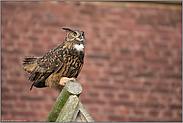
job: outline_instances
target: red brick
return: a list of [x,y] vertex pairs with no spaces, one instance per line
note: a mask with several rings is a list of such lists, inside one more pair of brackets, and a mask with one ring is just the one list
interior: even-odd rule
[[53,105],[49,104],[45,105],[45,107],[46,111],[50,111],[52,109]]
[[3,54],[4,53],[11,54],[21,54],[22,52],[22,51],[18,49],[13,49],[11,48],[7,49],[9,48],[4,49],[6,48],[2,49]]
[[96,10],[96,6],[95,5],[87,4],[86,4],[83,9],[80,10],[81,15],[82,14],[91,15],[95,16],[94,15],[97,13],[91,10]]
[[112,93],[104,93],[104,97],[106,98],[110,98],[110,99],[114,97],[114,94]]
[[172,104],[170,106],[169,104],[169,108],[172,110],[177,109],[182,109],[182,105]]
[[42,91],[44,94],[54,94],[54,90],[50,89],[51,88],[47,88]]
[[131,107],[135,107],[136,106],[134,102],[128,101],[116,101],[112,100],[111,102],[110,100],[110,104],[114,106],[122,106]]
[[141,116],[145,114],[143,110],[134,110],[135,115],[140,115]]
[[95,92],[90,92],[89,95],[94,98],[97,98],[99,94]]
[[1,90],[2,93],[6,93],[10,92],[9,88],[7,87],[2,87]]
[[172,117],[173,116],[172,112],[168,111],[167,111],[163,113],[163,116],[168,117]]
[[181,43],[176,43],[178,44],[170,44],[170,47],[172,50],[177,49],[181,49],[182,47],[181,48]]
[[112,90],[116,89],[116,87],[107,85],[95,85],[93,86],[97,89],[101,89]]
[[145,58],[144,60],[147,62],[154,64],[163,64],[167,65],[168,63],[168,59],[164,58],[150,57],[152,58]]
[[120,79],[114,79],[115,84],[122,85],[126,84],[125,83],[125,81]]
[[39,39],[38,38],[34,36],[30,36],[26,38],[29,39],[31,41],[35,42]]
[[109,79],[105,78],[100,78],[99,80],[100,82],[105,84],[109,83]]
[[150,78],[154,77],[154,74],[152,72],[146,73],[148,72],[144,73],[140,73],[133,75],[136,77],[143,77],[148,78],[146,77]]
[[8,83],[12,85],[18,85],[19,83],[19,81],[11,79],[6,81],[8,82],[6,83]]
[[[85,83],[81,85],[83,86],[82,87],[87,89],[90,88],[90,85],[86,83]],[[93,80],[92,82],[94,82]]]
[[61,22],[55,21],[45,21],[41,23],[41,26],[45,27],[49,26],[47,27],[51,26],[49,27],[59,28],[64,26]]
[[[24,86],[24,87],[29,86],[31,86],[31,82],[28,82],[28,77],[27,75],[27,79],[23,80],[15,81],[15,82],[15,84],[19,84],[18,83]],[[9,81],[12,83],[14,82],[13,80],[12,80]]]
[[9,10],[14,10],[18,7],[17,6],[11,3],[7,2],[3,2],[2,5],[3,8]]
[[2,97],[1,98],[2,100],[11,101],[9,100],[14,101],[18,98],[17,97],[16,95],[12,95],[6,94],[3,93]]
[[94,112],[98,112],[99,110],[99,109],[95,107],[91,107],[90,109],[89,107],[89,111]]
[[125,109],[120,109],[119,111],[122,116],[124,115],[128,115],[130,113],[129,110]]
[[2,45],[3,47],[10,46],[14,46],[15,44],[15,42],[10,41],[7,39],[6,41],[2,41]]
[[27,42],[21,42],[17,43],[18,48],[19,47],[23,47],[28,48],[30,47],[30,44]]
[[84,104],[89,105],[87,104],[92,104],[94,102],[90,99],[81,99],[81,102]]
[[18,57],[11,57],[7,58],[7,60],[8,62],[19,63],[20,61]]
[[121,116],[112,115],[108,116],[108,119],[113,122],[124,122],[125,120],[126,119],[122,116]]
[[25,111],[13,111],[12,110],[11,115],[18,116],[23,116],[27,117],[27,116],[31,117],[35,117],[36,115],[36,113]]
[[1,110],[1,115],[6,115],[4,116],[8,115],[8,112],[6,110]]
[[14,107],[13,106],[11,103],[7,103],[3,102],[1,103],[1,107],[5,109],[10,108]]
[[162,74],[161,77],[163,78],[176,79],[182,79],[182,75],[180,74]]
[[42,106],[40,104],[32,103],[30,105],[31,109],[34,109],[32,110],[40,108]]
[[144,57],[145,55],[145,51],[144,51],[141,49],[137,50],[135,52],[136,57],[137,56]]
[[153,82],[147,81],[143,83],[145,85],[143,86],[151,87],[153,84]]
[[15,107],[25,109],[26,108],[26,104],[24,103],[15,103]]
[[94,104],[104,105],[106,102],[102,100],[98,100],[96,99],[92,101]]
[[158,98],[154,96],[149,95],[147,98],[147,100],[151,102],[152,101],[158,101]]
[[123,90],[131,91],[137,93],[146,93],[147,91],[147,89],[145,88],[140,87],[136,86],[132,87],[123,87]]
[[175,88],[182,87],[182,83],[174,83],[174,81],[171,85],[172,88]]
[[20,77],[20,72],[18,71],[12,71],[14,72],[10,72],[9,75],[13,78]]
[[177,112],[177,116],[179,119],[182,115],[182,112],[180,111],[181,112]]
[[150,111],[149,114],[150,116],[157,117],[157,115],[160,113],[157,111]]
[[154,102],[147,102],[146,103],[142,103],[141,102],[140,107],[150,108],[157,109],[164,109],[165,107],[165,105],[160,103]]
[[42,34],[43,33],[43,29],[37,28],[33,28],[35,29],[32,29],[33,34]]
[[120,99],[129,98],[129,95],[127,94],[119,94],[119,97]]
[[36,101],[45,100],[45,97],[41,96],[43,97],[39,96],[29,96],[23,95],[19,98],[24,101],[24,100],[31,101]]
[[19,39],[19,35],[14,33],[11,33],[10,36],[10,38],[15,39]]
[[172,64],[176,64],[177,66],[181,66],[182,64],[182,60],[180,59],[175,59],[177,60],[173,60],[172,63]]
[[134,117],[130,116],[132,117],[129,117],[129,121],[134,122],[150,122],[151,121],[152,123],[152,120],[148,119],[149,118],[139,117],[141,118],[135,117],[133,116]]
[[19,93],[17,92],[22,93],[23,92],[23,88],[13,88],[12,90],[14,91],[12,92]]
[[[47,113],[45,112],[43,113],[41,113],[40,116],[41,118],[46,119],[49,113],[48,111]],[[44,122],[44,121],[43,120],[43,122]]]
[[144,96],[140,94],[136,94],[133,96],[135,100],[140,101],[138,100],[143,100]]
[[30,50],[28,54],[31,54],[33,56],[42,56],[46,54],[43,50]]
[[89,58],[96,59],[109,60],[110,60],[110,57],[107,55],[88,55]]

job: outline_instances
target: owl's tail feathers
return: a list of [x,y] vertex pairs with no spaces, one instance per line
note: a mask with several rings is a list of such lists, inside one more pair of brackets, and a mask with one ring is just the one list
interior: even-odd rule
[[25,57],[23,61],[23,67],[22,68],[26,71],[30,73],[32,72],[37,65],[37,60],[41,58],[42,57],[35,57],[31,56],[29,57]]

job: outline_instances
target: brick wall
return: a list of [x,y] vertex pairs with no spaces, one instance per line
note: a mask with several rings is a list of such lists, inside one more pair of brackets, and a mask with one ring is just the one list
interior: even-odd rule
[[69,27],[73,29],[83,30],[87,39],[85,61],[84,66],[79,76],[79,81],[83,87],[83,91],[79,98],[95,121],[181,121],[182,117],[182,69],[181,64],[182,42],[182,20],[182,5],[157,4],[145,2],[136,3],[130,2],[121,2],[117,3],[109,2],[91,2],[93,3],[85,2],[1,2],[2,7],[1,50],[1,97],[1,120],[36,121],[44,121],[52,107],[59,93],[49,88],[34,88],[30,91],[31,82],[28,81],[28,74],[21,69],[22,61],[25,56],[42,56],[51,49],[59,45],[65,38],[66,32],[61,29],[63,27]]

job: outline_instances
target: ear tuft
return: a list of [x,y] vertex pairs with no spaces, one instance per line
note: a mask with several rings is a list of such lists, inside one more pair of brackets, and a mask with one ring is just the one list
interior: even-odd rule
[[74,31],[68,28],[62,28],[62,29],[67,31],[74,32]]

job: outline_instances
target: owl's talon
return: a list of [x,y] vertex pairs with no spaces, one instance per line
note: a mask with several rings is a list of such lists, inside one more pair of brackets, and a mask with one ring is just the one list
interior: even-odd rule
[[74,77],[73,78],[77,81],[79,81],[79,79]]

